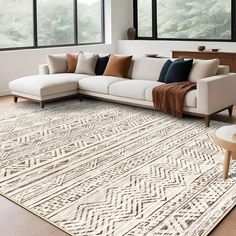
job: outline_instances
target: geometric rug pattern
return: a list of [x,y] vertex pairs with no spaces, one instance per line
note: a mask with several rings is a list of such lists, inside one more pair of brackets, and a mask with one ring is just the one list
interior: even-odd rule
[[49,104],[42,110],[35,104],[0,113],[0,192],[36,214],[46,219],[72,235],[156,235],[160,236],[195,235],[207,235],[234,206],[236,202],[236,163],[231,163],[229,180],[222,180],[223,166],[223,150],[214,144],[213,137],[215,130],[224,124],[212,120],[210,128],[206,128],[202,119],[189,118],[177,119],[156,111],[88,99],[81,102],[75,99]]

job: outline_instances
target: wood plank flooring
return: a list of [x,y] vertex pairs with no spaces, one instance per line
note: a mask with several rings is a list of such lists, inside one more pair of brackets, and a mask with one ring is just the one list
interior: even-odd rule
[[[36,216],[0,195],[0,235],[9,236],[66,236],[70,236],[42,219]],[[209,235],[210,236],[236,236],[236,206]],[[27,101],[23,99],[19,99],[19,101],[16,105],[13,101],[12,96],[6,96],[4,97],[0,97],[0,111],[16,107],[27,106],[28,103],[32,103],[31,101]],[[222,121],[231,124],[236,122],[236,106],[234,109],[233,116],[229,117],[227,112],[223,112],[213,117],[214,120]]]
[[67,234],[56,227],[43,220],[37,216],[28,211],[1,195],[0,196],[0,235],[3,236],[60,236],[69,236]]

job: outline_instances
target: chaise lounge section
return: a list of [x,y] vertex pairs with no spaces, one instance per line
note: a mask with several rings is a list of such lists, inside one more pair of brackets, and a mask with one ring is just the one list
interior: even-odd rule
[[[39,102],[42,108],[47,102],[72,96],[86,96],[95,98],[105,100],[153,109],[152,91],[154,87],[161,85],[162,83],[157,81],[161,72],[161,70],[167,59],[150,58],[144,57],[133,59],[127,78],[121,78],[113,76],[93,76],[85,74],[67,73],[63,73],[51,74],[48,65],[40,65],[39,70],[41,74],[38,75],[20,78],[9,83],[9,87],[16,103],[18,97],[25,98]],[[186,94],[184,103],[183,112],[185,114],[201,117],[205,119],[206,126],[209,127],[210,123],[210,119],[212,115],[224,110],[228,109],[231,116],[233,105],[236,101],[236,95],[235,91],[236,85],[236,74],[229,72],[229,67],[220,65],[218,67],[216,75],[197,80],[197,89],[191,91]]]

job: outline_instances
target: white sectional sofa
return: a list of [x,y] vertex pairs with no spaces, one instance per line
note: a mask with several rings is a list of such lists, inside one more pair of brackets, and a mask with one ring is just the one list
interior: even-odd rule
[[[162,68],[167,59],[161,59],[144,57],[133,59],[128,78],[122,78],[107,76],[95,76],[80,74],[68,73],[50,74],[48,65],[39,65],[39,75],[20,78],[9,83],[9,87],[16,103],[19,96],[39,102],[43,108],[45,103],[53,100],[75,95],[86,96],[127,104],[149,108],[153,109],[152,94],[152,89],[163,83],[157,81]],[[197,89],[187,93],[185,99],[183,113],[205,118],[206,126],[209,126],[210,118],[212,115],[226,109],[228,109],[231,116],[233,106],[236,102],[236,74],[230,73],[228,66],[219,66],[217,75],[201,79],[197,81]]]

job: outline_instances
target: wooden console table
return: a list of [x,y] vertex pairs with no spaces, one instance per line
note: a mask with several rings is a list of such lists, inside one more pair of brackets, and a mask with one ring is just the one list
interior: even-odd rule
[[179,57],[190,58],[201,59],[205,60],[212,59],[219,59],[221,65],[228,65],[230,69],[230,72],[236,72],[236,52],[221,52],[203,51],[204,52],[196,51],[172,51],[172,58],[181,58]]

